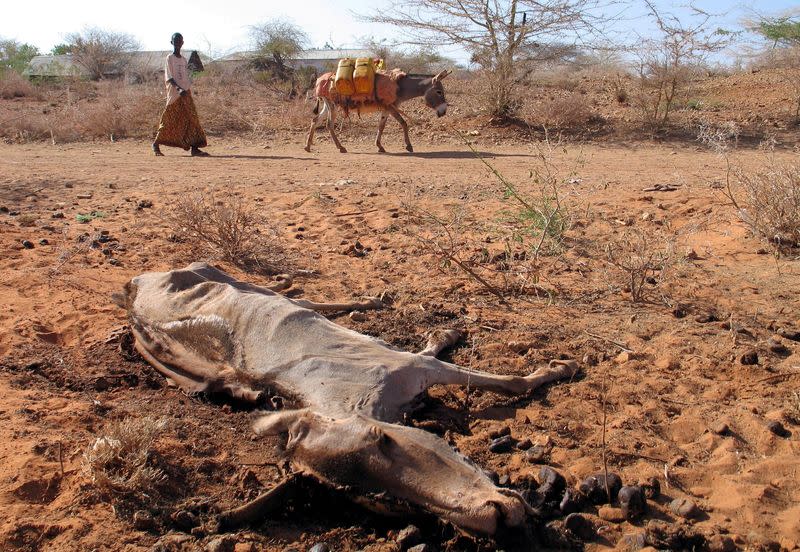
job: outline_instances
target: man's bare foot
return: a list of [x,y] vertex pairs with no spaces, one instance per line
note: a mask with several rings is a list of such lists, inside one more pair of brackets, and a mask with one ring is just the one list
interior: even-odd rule
[[210,154],[199,149],[200,148],[192,147],[191,150],[191,156],[207,157],[211,155]]
[[159,145],[157,143],[153,143],[152,146],[153,151],[156,157],[157,156],[163,156],[163,154],[160,149]]

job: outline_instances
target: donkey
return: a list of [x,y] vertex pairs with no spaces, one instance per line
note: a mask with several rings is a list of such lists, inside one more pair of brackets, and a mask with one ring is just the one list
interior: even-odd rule
[[342,146],[335,132],[336,107],[347,110],[354,109],[361,113],[381,112],[375,144],[381,153],[386,153],[380,141],[389,115],[395,118],[402,127],[407,152],[413,152],[408,131],[408,124],[402,116],[398,107],[402,103],[418,97],[423,97],[427,106],[436,111],[437,117],[445,116],[448,107],[441,81],[452,72],[445,70],[435,75],[420,75],[395,72],[390,74],[380,73],[376,75],[376,92],[373,97],[354,102],[346,97],[337,94],[333,86],[334,73],[325,73],[317,79],[315,90],[316,104],[313,111],[314,114],[304,150],[310,152],[319,119],[323,116],[334,143],[341,153],[347,153],[346,148]]
[[187,392],[221,390],[244,400],[257,401],[260,393],[275,390],[298,406],[263,414],[253,423],[257,435],[287,435],[285,450],[289,462],[302,473],[331,487],[355,492],[374,508],[385,512],[387,499],[433,513],[465,529],[492,536],[501,528],[521,527],[534,512],[517,491],[497,487],[480,468],[451,448],[444,440],[421,429],[400,425],[420,394],[434,384],[465,385],[507,394],[526,394],[544,384],[573,376],[578,368],[574,361],[555,361],[527,376],[498,375],[464,368],[435,359],[436,354],[459,339],[456,331],[447,331],[418,354],[396,350],[381,340],[341,327],[319,314],[324,311],[380,308],[378,300],[329,304],[289,299],[267,288],[242,282],[205,263],[195,263],[182,270],[146,273],[131,279],[116,302],[127,309],[137,351],[158,370]]

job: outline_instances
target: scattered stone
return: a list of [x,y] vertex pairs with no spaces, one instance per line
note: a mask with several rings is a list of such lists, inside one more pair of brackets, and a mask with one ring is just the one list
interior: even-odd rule
[[579,513],[571,513],[564,519],[564,527],[576,537],[585,540],[593,540],[596,536],[594,526],[589,519]]
[[531,349],[535,348],[535,343],[527,341],[509,341],[507,345],[509,349],[518,354],[524,354]]
[[560,512],[565,515],[570,515],[575,512],[582,510],[584,503],[584,497],[575,489],[567,488],[559,505]]
[[51,218],[56,219],[64,219],[65,217],[65,213],[64,215],[63,211],[56,211],[51,214]]
[[507,487],[509,486],[511,482],[511,477],[507,474],[505,474],[498,477],[497,485],[503,487]]
[[234,547],[234,552],[258,552],[257,546],[253,543],[248,542],[246,543],[237,543]]
[[706,540],[704,536],[685,524],[672,524],[657,520],[651,520],[647,522],[646,531],[646,541],[648,545],[660,550],[662,549],[677,550],[701,550],[705,548]]
[[367,315],[363,312],[359,311],[354,311],[349,314],[349,318],[352,320],[356,322],[363,322],[367,320],[368,319]]
[[699,260],[700,256],[698,255],[694,249],[690,248],[688,249],[687,249],[684,256],[686,260]]
[[234,537],[230,535],[224,535],[213,538],[205,547],[205,552],[234,552],[236,543],[236,541]]
[[170,516],[172,521],[174,522],[176,526],[184,530],[190,530],[200,524],[199,520],[197,516],[185,510],[180,510],[175,512]]
[[340,179],[334,184],[337,186],[348,186],[356,184],[356,181],[351,179]]
[[6,214],[10,212],[9,211],[8,207],[4,206],[0,206],[0,213]]
[[433,548],[429,545],[424,543],[423,544],[419,544],[410,548],[409,548],[407,552],[433,552]]
[[413,525],[409,525],[398,533],[395,542],[404,550],[421,543],[422,539],[422,534],[418,527]]
[[758,355],[756,351],[752,350],[743,354],[740,358],[740,363],[743,365],[757,365],[759,361]]
[[687,316],[688,313],[687,308],[681,305],[677,305],[673,310],[672,313],[675,318],[681,319]]
[[26,249],[32,249],[34,248],[34,244],[31,241],[27,240],[22,240],[22,246]]
[[591,502],[596,505],[609,503],[609,492],[612,498],[616,496],[622,487],[622,479],[616,474],[612,473],[608,473],[608,494],[606,488],[606,479],[604,473],[599,473],[588,477],[580,484],[579,489],[588,499]]
[[781,328],[776,332],[782,337],[794,341],[800,341],[800,331],[796,331],[788,328]]
[[153,207],[153,202],[150,200],[144,199],[146,200],[140,200],[137,202],[136,209],[138,210],[142,210],[146,208],[150,208]]
[[331,550],[330,546],[326,543],[322,542],[324,543],[318,543],[316,544],[307,551],[309,552],[330,552]]
[[93,195],[94,194],[90,193],[86,192],[88,193],[81,193],[77,194],[76,198],[79,199],[92,199]]
[[108,258],[108,263],[113,266],[122,266],[122,262],[118,259],[116,258],[110,258],[109,260]]
[[663,370],[674,370],[680,368],[680,363],[676,359],[669,357],[661,357],[655,361],[654,365],[656,369]]
[[66,184],[65,182],[65,188],[66,188],[70,189],[74,187],[74,184],[72,183],[67,182]]
[[619,491],[617,497],[623,514],[626,519],[634,519],[647,512],[647,503],[644,490],[641,486],[623,486]]
[[714,535],[707,539],[707,545],[709,552],[733,552],[737,549],[736,545],[731,537],[724,535]]
[[489,437],[492,439],[496,439],[500,437],[511,435],[511,431],[510,427],[506,425],[501,427],[497,429],[491,430],[489,433]]
[[516,445],[517,449],[524,451],[525,451],[529,450],[532,446],[533,445],[530,439],[529,438],[525,438],[517,443]]
[[699,517],[703,511],[691,500],[686,498],[676,498],[669,505],[670,510],[675,514],[686,519],[691,519]]
[[39,240],[39,244],[43,246],[49,245],[49,241],[45,238],[43,238]]
[[559,502],[566,488],[566,481],[564,477],[551,467],[547,466],[543,466],[540,470],[539,475],[539,487],[536,492],[540,499],[540,503],[553,502]]
[[20,211],[16,210],[13,210],[8,212],[8,214],[11,216],[18,216],[20,215]]
[[535,464],[540,464],[545,462],[548,454],[548,449],[541,445],[535,445],[527,450],[525,454],[525,459],[529,462]]
[[767,342],[767,346],[770,351],[776,354],[781,355],[788,355],[791,351],[780,341],[780,337],[771,337]]
[[643,212],[640,216],[641,220],[646,222],[651,221],[653,220],[654,216],[652,213],[648,212]]
[[785,428],[781,422],[773,420],[767,423],[767,429],[774,434],[778,436],[783,438],[787,438],[791,436],[791,432]]
[[195,539],[189,535],[180,533],[169,533],[158,540],[149,551],[152,552],[175,552],[188,549],[195,541]]
[[709,323],[719,321],[718,316],[713,312],[709,312],[707,313],[701,314],[695,317],[695,321],[699,323]]
[[134,512],[133,519],[133,524],[136,529],[143,531],[150,531],[155,529],[155,521],[151,513],[147,511],[143,510],[139,510]]
[[712,429],[713,433],[722,436],[728,435],[730,431],[729,425],[723,422],[718,422]]
[[661,490],[660,483],[657,477],[651,477],[644,482],[640,482],[638,486],[641,486],[644,491],[646,498],[653,499],[657,499],[660,495]]
[[506,453],[511,451],[515,445],[515,440],[509,435],[505,435],[495,439],[490,443],[489,447],[489,451],[495,453]]
[[598,512],[598,516],[602,519],[614,523],[621,523],[625,521],[626,517],[623,512],[621,508],[618,508],[610,506],[602,506]]

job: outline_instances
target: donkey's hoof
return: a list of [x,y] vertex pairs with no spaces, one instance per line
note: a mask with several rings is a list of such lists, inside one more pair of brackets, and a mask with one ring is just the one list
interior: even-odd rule
[[305,151],[310,153],[311,151],[311,147],[309,146],[308,146],[304,147],[304,149]]
[[409,146],[406,146],[406,150],[409,152],[413,152],[413,147],[411,145],[407,145]]
[[347,153],[347,152],[346,148],[342,147],[339,148],[340,153]]
[[386,151],[383,147],[379,147],[378,150],[379,153],[386,153]]

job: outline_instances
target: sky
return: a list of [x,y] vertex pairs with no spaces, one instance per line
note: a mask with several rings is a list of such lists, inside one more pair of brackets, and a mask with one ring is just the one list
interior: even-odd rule
[[[173,31],[184,34],[187,49],[197,49],[213,55],[221,55],[250,48],[249,26],[278,17],[285,18],[302,28],[310,37],[312,47],[323,47],[326,43],[338,48],[361,47],[365,36],[398,40],[398,30],[358,21],[352,14],[387,5],[387,0],[280,0],[139,0],[135,2],[116,2],[105,0],[39,0],[17,1],[4,2],[0,24],[0,38],[10,38],[33,44],[43,52],[62,42],[66,34],[90,26],[132,34],[146,50],[166,50],[170,48],[169,39]],[[729,12],[719,21],[722,26],[732,27],[752,8],[771,14],[800,6],[798,0],[750,0],[747,4],[723,0],[696,0],[696,5],[715,13]],[[631,0],[632,6],[626,12],[626,20],[617,25],[622,38],[634,31],[647,32],[649,22],[637,16],[644,12],[641,0]],[[653,0],[662,9],[680,11],[682,2],[671,0]],[[462,62],[466,54],[453,49],[444,49],[440,52]]]

